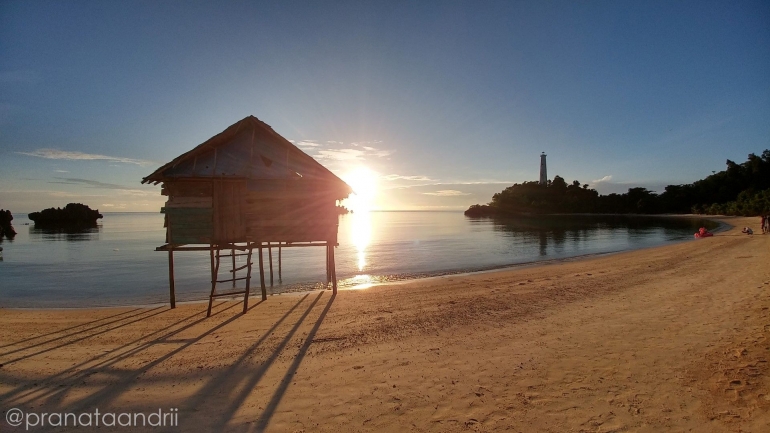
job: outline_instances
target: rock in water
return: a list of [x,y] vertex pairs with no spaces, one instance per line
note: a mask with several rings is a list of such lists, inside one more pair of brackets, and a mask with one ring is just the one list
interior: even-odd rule
[[11,224],[13,217],[10,210],[6,210],[0,209],[0,241],[4,236],[12,239],[16,235],[16,231],[14,229]]
[[97,220],[104,216],[96,210],[91,210],[88,206],[78,203],[69,203],[63,208],[51,208],[43,210],[39,212],[33,212],[28,215],[29,219],[35,222],[35,227],[76,228],[95,227]]

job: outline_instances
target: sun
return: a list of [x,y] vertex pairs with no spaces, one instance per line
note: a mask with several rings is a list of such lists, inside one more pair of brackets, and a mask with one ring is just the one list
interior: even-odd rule
[[345,205],[354,212],[366,212],[372,209],[377,192],[377,174],[368,168],[363,166],[359,166],[347,174],[343,178],[354,191],[346,201]]

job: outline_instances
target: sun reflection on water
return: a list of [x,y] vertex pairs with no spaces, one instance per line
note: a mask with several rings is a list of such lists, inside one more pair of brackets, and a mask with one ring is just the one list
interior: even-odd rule
[[367,264],[366,257],[366,249],[371,242],[371,236],[372,232],[370,215],[368,211],[362,212],[354,212],[352,215],[351,239],[352,243],[357,248],[357,259],[358,271],[362,272],[365,268]]
[[[378,175],[366,167],[361,166],[356,168],[342,178],[353,188],[354,192],[344,203],[352,211],[351,238],[351,243],[356,247],[357,253],[357,267],[359,272],[363,272],[367,265],[366,250],[371,242],[372,232],[370,210],[372,209],[377,193],[377,179]],[[360,277],[370,279],[368,275],[361,275]]]
[[374,285],[374,280],[371,275],[361,274],[363,275],[357,275],[348,281],[353,285],[348,288],[352,290],[367,289]]

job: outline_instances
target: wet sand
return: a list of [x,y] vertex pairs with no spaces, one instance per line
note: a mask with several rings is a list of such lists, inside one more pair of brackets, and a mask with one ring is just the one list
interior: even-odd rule
[[[330,291],[270,296],[266,302],[255,301],[246,315],[240,314],[242,303],[217,302],[212,318],[205,318],[206,304],[187,304],[170,311],[167,307],[82,310],[0,310],[0,411],[16,408],[33,413],[148,412],[177,410],[178,425],[163,431],[437,431],[652,431],[765,431],[770,423],[770,235],[742,235],[742,226],[758,227],[758,219],[726,218],[734,228],[707,239],[580,260],[463,276],[458,275],[340,292],[334,297]],[[126,431],[118,426],[99,431]],[[10,431],[3,418],[0,431]]]

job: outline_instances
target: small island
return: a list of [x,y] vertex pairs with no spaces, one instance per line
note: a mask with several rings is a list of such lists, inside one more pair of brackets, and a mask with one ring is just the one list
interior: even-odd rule
[[78,203],[69,203],[63,208],[50,208],[37,212],[30,213],[27,217],[34,222],[36,227],[51,228],[86,228],[95,227],[98,219],[103,218],[103,215],[97,210],[92,210],[89,206]]

